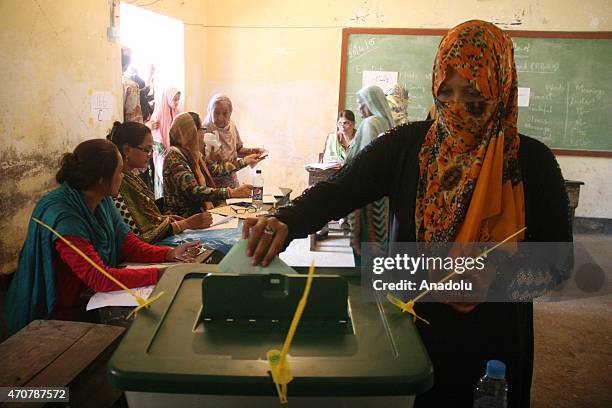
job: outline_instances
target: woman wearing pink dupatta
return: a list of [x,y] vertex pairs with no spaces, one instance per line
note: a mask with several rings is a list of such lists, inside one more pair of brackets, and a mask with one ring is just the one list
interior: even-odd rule
[[[236,162],[238,158],[253,154],[260,154],[264,153],[264,149],[258,148],[250,148],[244,147],[236,126],[234,122],[230,120],[233,108],[231,100],[228,96],[221,94],[216,94],[211,99],[207,108],[207,114],[204,123],[205,131],[209,133],[217,133],[221,147],[213,151],[214,156],[207,158],[214,161]],[[231,175],[214,177],[214,181],[217,187],[235,188],[240,187],[236,173],[232,171]]]
[[160,100],[156,103],[154,111],[148,124],[152,131],[154,142],[153,162],[155,170],[154,185],[155,198],[160,198],[163,194],[163,163],[166,150],[170,145],[170,138],[169,133],[173,120],[181,111],[179,104],[181,93],[176,87],[168,87],[164,91]]

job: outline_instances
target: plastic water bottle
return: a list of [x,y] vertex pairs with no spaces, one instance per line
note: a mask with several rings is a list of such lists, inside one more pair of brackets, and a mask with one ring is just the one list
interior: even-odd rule
[[506,367],[504,363],[498,360],[488,360],[485,375],[479,379],[474,391],[474,397],[473,408],[507,408],[507,394],[508,388],[505,376]]
[[262,209],[263,205],[263,192],[264,180],[260,170],[256,170],[256,174],[253,180],[252,199],[252,203],[254,207],[258,210]]

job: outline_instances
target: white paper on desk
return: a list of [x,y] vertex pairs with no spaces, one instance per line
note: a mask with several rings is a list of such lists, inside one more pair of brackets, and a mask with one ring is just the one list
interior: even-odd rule
[[264,196],[268,195],[273,196],[284,196],[283,192],[282,191],[279,187],[275,186],[264,186]]
[[[137,301],[129,292],[122,290],[117,291],[107,292],[96,292],[90,299],[86,308],[87,311],[109,306],[139,306]],[[155,285],[140,287],[131,289],[133,291],[145,300],[149,298],[154,289]]]
[[238,227],[238,218],[230,216],[221,215],[212,213],[213,222],[212,222],[211,226],[205,229],[206,231],[211,230],[232,229]]
[[230,221],[231,221],[231,217],[222,216],[217,214],[211,214],[212,219],[212,223],[211,224],[207,229],[226,223]]
[[[238,203],[252,203],[252,198],[228,198],[230,199],[226,199],[226,204],[230,205]],[[273,195],[264,194],[263,198],[262,200],[264,204],[273,204],[277,201]]]
[[311,163],[304,165],[305,169],[314,169],[325,170],[334,168],[338,168],[342,167],[343,164],[340,162],[334,161],[336,162],[318,163]]
[[200,231],[220,230],[225,229],[233,229],[238,227],[239,219],[231,216],[219,215],[220,214],[211,213],[213,221],[210,227],[203,229],[187,229],[182,232],[189,233],[196,233]]
[[521,107],[528,107],[530,102],[530,88],[524,87],[518,87],[518,106]]
[[139,269],[156,268],[160,269],[161,268],[167,268],[171,266],[178,265],[182,265],[185,263],[181,262],[170,262],[158,264],[144,263],[137,263],[125,262],[127,263],[122,263],[119,267],[123,267],[131,269]]

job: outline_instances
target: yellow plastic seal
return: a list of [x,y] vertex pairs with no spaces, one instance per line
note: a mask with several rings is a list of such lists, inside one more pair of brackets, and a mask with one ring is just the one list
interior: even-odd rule
[[418,314],[414,311],[414,307],[415,303],[413,299],[407,302],[403,302],[390,294],[387,294],[387,298],[391,303],[399,308],[404,312],[411,314],[413,317],[413,322],[416,322],[417,318],[430,325],[428,321],[417,315]]
[[286,358],[302,314],[307,302],[312,283],[315,268],[313,262],[310,267],[304,291],[302,297],[299,302],[294,315],[288,332],[281,351],[275,349],[267,351],[267,356],[273,381],[276,387],[280,402],[283,404],[287,403],[287,384],[293,380],[289,364]]

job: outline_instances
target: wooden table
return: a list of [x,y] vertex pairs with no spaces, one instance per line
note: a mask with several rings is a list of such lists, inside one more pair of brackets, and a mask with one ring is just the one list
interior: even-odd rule
[[[80,322],[49,320],[36,320],[0,344],[0,386],[7,387],[69,387],[70,407],[110,407],[123,393],[109,384],[106,373],[107,365],[125,330],[124,328]],[[45,405],[43,403],[13,403],[9,406],[23,406],[28,408]]]
[[573,222],[574,218],[575,210],[578,205],[579,201],[579,196],[581,187],[585,183],[581,181],[565,180],[566,191],[567,191],[571,213],[571,221]]
[[[320,169],[307,168],[308,176],[308,183],[309,187],[314,185],[319,182],[324,181],[328,179],[338,172],[342,168],[333,168],[324,170]],[[316,234],[310,234],[310,251],[315,251],[317,246]]]

